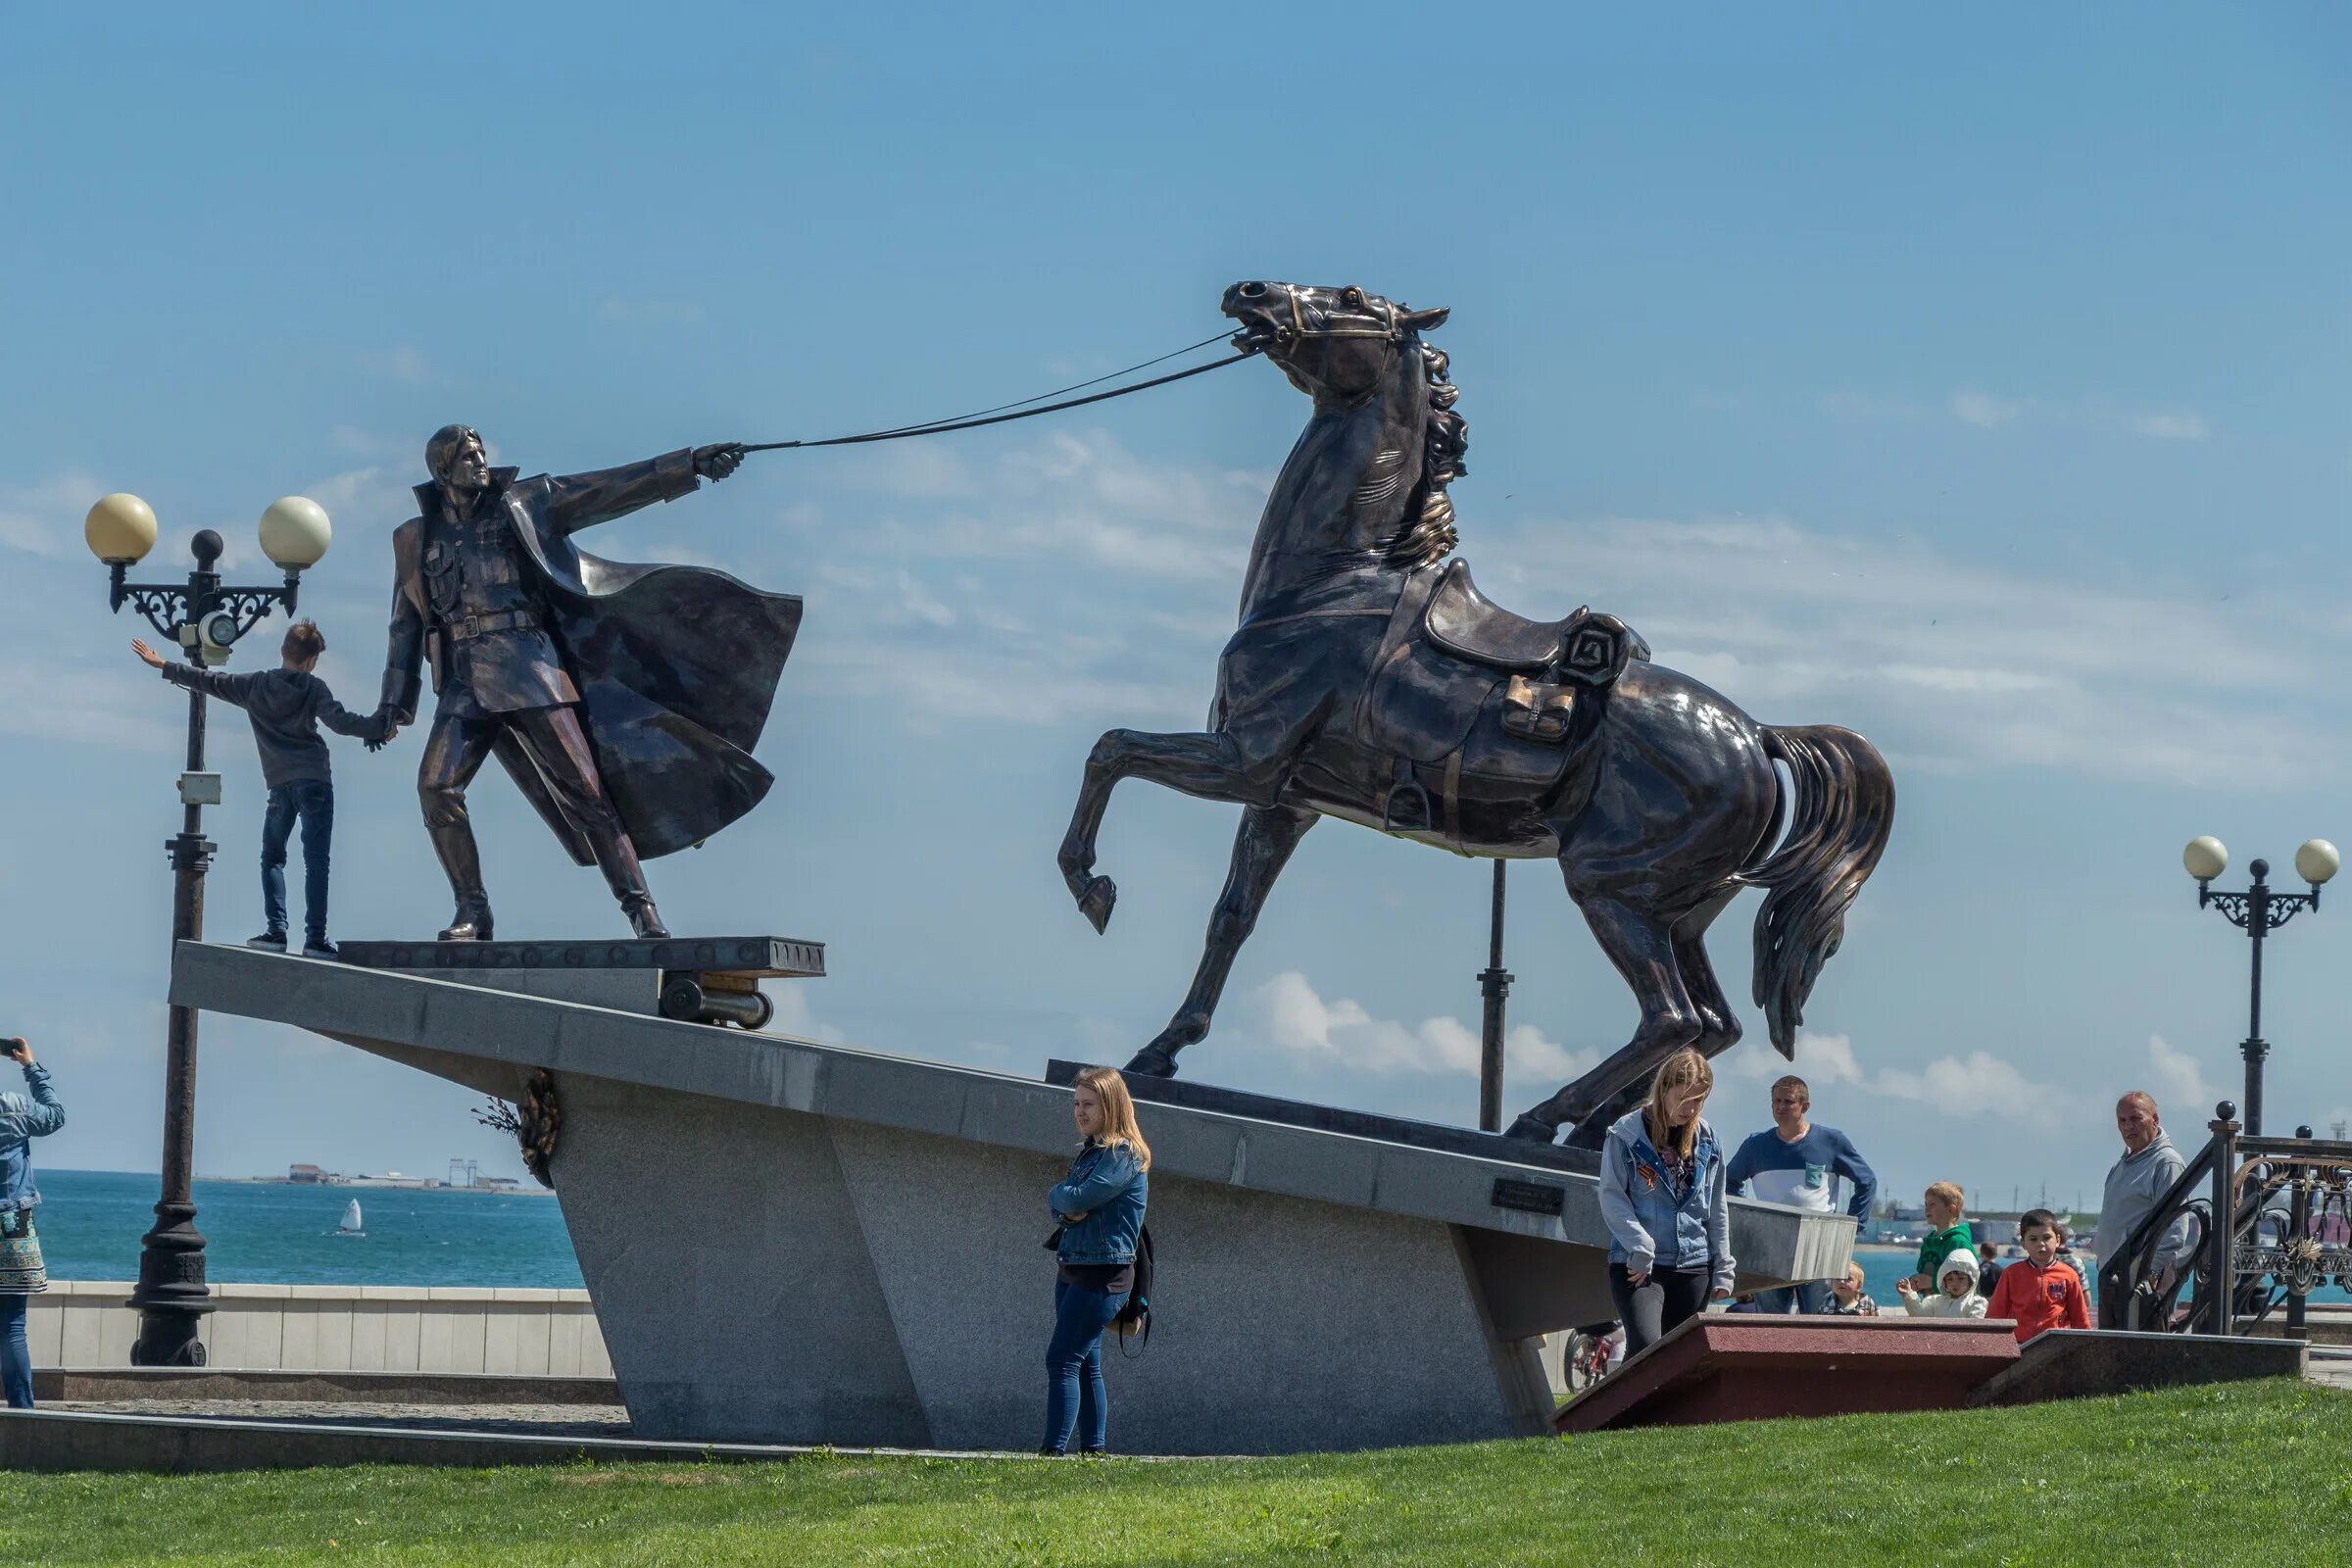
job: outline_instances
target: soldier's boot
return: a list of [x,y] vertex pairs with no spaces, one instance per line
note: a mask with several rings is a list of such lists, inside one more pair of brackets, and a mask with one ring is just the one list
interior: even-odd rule
[[475,842],[467,821],[462,815],[455,820],[426,823],[437,855],[450,882],[457,906],[453,923],[438,934],[438,941],[492,941],[495,921],[483,886]]
[[592,850],[611,890],[639,939],[663,939],[669,935],[647,889],[640,861],[629,834],[614,820],[590,825],[588,833]]

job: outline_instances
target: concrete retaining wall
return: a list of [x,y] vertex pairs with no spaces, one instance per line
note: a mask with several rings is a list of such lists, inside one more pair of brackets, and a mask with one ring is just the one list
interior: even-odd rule
[[[217,1284],[211,1290],[218,1308],[201,1320],[209,1366],[220,1368],[588,1376],[611,1376],[611,1363],[587,1292],[525,1289],[352,1287]],[[35,1367],[126,1367],[138,1318],[126,1305],[132,1286],[125,1282],[53,1282],[47,1293],[32,1298],[26,1330]]]

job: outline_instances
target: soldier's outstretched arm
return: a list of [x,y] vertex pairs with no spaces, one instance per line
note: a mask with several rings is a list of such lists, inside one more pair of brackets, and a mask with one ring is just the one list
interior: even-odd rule
[[550,525],[566,534],[614,519],[652,504],[675,499],[698,489],[701,478],[723,479],[733,472],[744,455],[740,443],[723,443],[672,452],[654,459],[606,470],[550,478],[547,515]]

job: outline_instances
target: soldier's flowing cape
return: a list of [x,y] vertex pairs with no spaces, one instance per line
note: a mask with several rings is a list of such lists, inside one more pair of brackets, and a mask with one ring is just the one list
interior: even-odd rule
[[[762,592],[718,569],[616,563],[575,548],[570,531],[697,488],[690,453],[682,452],[595,475],[515,477],[515,468],[492,472],[523,553],[543,574],[549,632],[582,696],[581,714],[606,789],[642,858],[650,858],[697,844],[754,808],[772,784],[772,775],[752,757],[802,616],[800,597]],[[580,865],[595,863],[586,839],[556,803],[511,731],[496,742],[496,756]],[[422,514],[395,531],[396,589],[429,625],[418,570],[427,518],[439,509],[434,485],[416,486]],[[396,655],[386,677],[385,700],[414,715],[417,695],[416,650],[402,657]],[[437,674],[444,663],[438,638],[427,634]]]

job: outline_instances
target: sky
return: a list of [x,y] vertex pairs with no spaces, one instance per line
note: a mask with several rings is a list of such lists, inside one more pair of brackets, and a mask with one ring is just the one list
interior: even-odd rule
[[[2179,850],[2202,832],[2280,869],[2309,836],[2352,843],[2343,544],[2352,407],[2352,19],[2331,6],[1901,9],[1862,6],[1124,9],[568,5],[0,11],[0,562],[13,601],[0,649],[0,964],[7,1018],[52,1063],[71,1120],[38,1153],[51,1167],[156,1167],[181,704],[132,659],[78,522],[102,492],[143,495],[165,526],[143,576],[176,576],[197,527],[221,531],[237,580],[271,581],[253,523],[280,494],[319,499],[335,538],[302,597],[331,644],[319,673],[355,707],[376,691],[395,528],[434,427],[463,420],[524,471],[593,469],[698,442],[824,436],[1004,402],[1205,337],[1233,280],[1351,284],[1452,316],[1439,330],[1471,430],[1459,547],[1491,596],[1545,618],[1590,602],[1766,722],[1847,724],[1884,750],[1901,792],[1893,839],[1809,1005],[1798,1069],[1897,1194],[1956,1179],[1982,1203],[2096,1201],[2119,1092],[2151,1089],[2183,1146],[2238,1079],[2249,944],[2196,900]],[[1122,901],[1102,937],[1073,908],[1053,860],[1088,747],[1105,727],[1193,729],[1204,711],[1258,509],[1308,406],[1262,364],[1067,415],[920,442],[756,457],[728,482],[597,531],[602,555],[714,564],[808,603],[760,753],[777,784],[756,814],[648,872],[672,928],[824,940],[829,978],[772,985],[793,1033],[1028,1075],[1054,1055],[1123,1062],[1182,999],[1224,869],[1236,809],[1129,783],[1101,841]],[[1216,1029],[1182,1064],[1199,1081],[1470,1123],[1488,867],[1336,822],[1305,839],[1236,968]],[[208,1015],[201,1032],[199,1171],[521,1169],[457,1088],[296,1031]],[[1511,1111],[1625,1042],[1636,1012],[1547,864],[1511,868]],[[413,794],[421,727],[378,757],[339,744],[333,927],[340,937],[429,937],[450,915]],[[2352,1117],[2339,995],[2352,922],[2330,900],[2269,948],[2270,1126]],[[616,935],[620,920],[494,769],[472,794],[502,935]],[[241,718],[217,713],[209,936],[251,934],[263,788]],[[1760,1128],[1780,1061],[1751,1007],[1710,1111],[1730,1134]],[[1745,996],[1752,894],[1714,928],[1726,988]],[[228,666],[268,662],[276,618]]]

